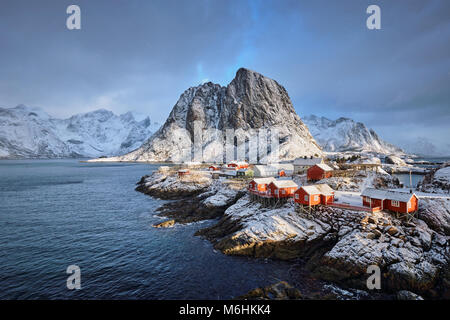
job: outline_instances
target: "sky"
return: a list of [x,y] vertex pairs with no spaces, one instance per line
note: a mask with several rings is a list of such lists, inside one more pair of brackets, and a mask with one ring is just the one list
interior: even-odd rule
[[[417,139],[434,143],[442,153],[450,155],[450,1],[446,0],[343,0],[337,1],[313,0],[139,0],[52,0],[1,0],[0,5],[0,107],[13,107],[19,104],[40,107],[54,117],[68,117],[73,114],[104,108],[119,114],[132,110],[148,116],[154,121],[163,122],[184,90],[207,81],[227,85],[240,67],[246,67],[274,79],[287,89],[297,113],[301,116],[313,114],[330,118],[348,117],[364,123],[389,142],[403,146],[414,143]],[[366,26],[367,6],[377,4],[381,10],[381,30],[369,30]],[[67,30],[67,6],[75,4],[81,8],[81,30]]]

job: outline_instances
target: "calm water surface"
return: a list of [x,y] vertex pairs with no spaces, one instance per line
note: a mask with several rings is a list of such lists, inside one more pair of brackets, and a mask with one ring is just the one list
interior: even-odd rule
[[[136,182],[144,175],[149,173],[157,167],[145,164],[95,164],[81,163],[77,160],[19,161],[0,161],[0,299],[46,299],[50,298],[111,299],[218,299],[231,298],[244,293],[256,287],[271,284],[280,280],[290,281],[290,263],[227,256],[215,251],[210,243],[192,235],[197,230],[214,222],[198,223],[161,230],[153,228],[152,224],[162,219],[155,216],[155,209],[164,202],[134,191]],[[81,268],[81,290],[70,291],[66,287],[66,268],[73,263]]]

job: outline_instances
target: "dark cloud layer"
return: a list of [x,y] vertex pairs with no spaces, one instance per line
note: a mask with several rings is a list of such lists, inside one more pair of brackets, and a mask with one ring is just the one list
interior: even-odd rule
[[[41,107],[57,117],[104,107],[120,113],[131,109],[148,114],[158,121],[164,120],[181,93],[187,88],[207,80],[225,85],[232,79],[237,68],[244,66],[272,77],[286,87],[299,114],[304,115],[314,113],[332,118],[347,116],[366,123],[391,142],[403,143],[416,137],[426,137],[450,154],[448,141],[450,114],[450,2],[413,0],[383,1],[372,0],[310,1],[278,0],[245,1],[241,0],[140,1],[62,0],[46,1],[2,0],[0,6],[0,105],[13,106],[22,103]],[[69,4],[79,4],[82,12],[82,30],[70,31],[65,28],[66,9]],[[374,32],[366,28],[366,8],[371,4],[379,4],[382,14],[382,29]]]

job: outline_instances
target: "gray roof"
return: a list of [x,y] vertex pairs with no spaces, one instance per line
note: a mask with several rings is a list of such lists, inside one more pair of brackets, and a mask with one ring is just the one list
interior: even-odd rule
[[408,202],[411,198],[413,195],[417,197],[414,193],[405,192],[390,190],[383,190],[372,188],[366,188],[361,194],[361,196],[365,196],[371,198],[383,200],[387,199],[390,200],[394,200],[404,202]]

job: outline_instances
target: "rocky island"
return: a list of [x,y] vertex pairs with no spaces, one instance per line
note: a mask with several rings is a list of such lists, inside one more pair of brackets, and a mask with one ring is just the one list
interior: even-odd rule
[[214,180],[205,175],[179,179],[174,171],[162,173],[158,171],[142,179],[138,184],[137,190],[163,199],[178,199],[160,207],[160,215],[167,217],[175,223],[183,223],[208,219],[217,219],[217,223],[210,227],[198,230],[196,235],[206,238],[214,244],[214,248],[225,254],[288,260],[302,259],[307,269],[318,278],[338,284],[343,287],[366,291],[367,269],[371,264],[379,266],[382,273],[382,290],[388,293],[408,291],[426,298],[448,298],[450,285],[449,261],[450,199],[424,199],[421,203],[418,217],[408,222],[384,211],[370,213],[322,206],[308,213],[302,212],[291,202],[275,207],[265,207],[261,203],[252,201],[246,192],[246,185],[241,182],[223,179]]

